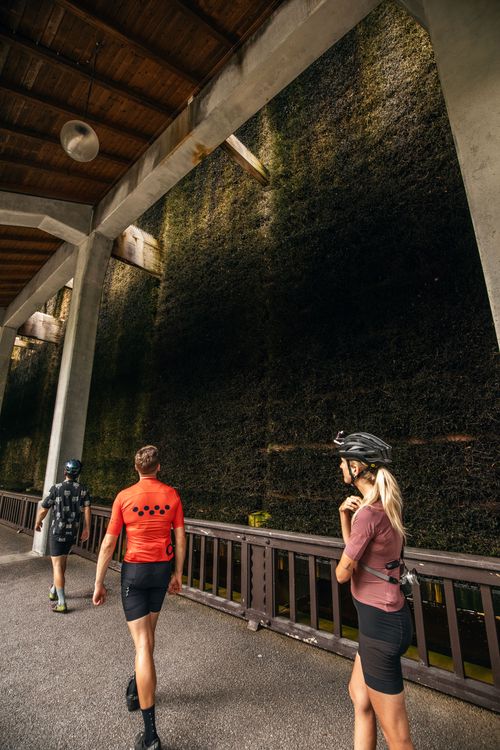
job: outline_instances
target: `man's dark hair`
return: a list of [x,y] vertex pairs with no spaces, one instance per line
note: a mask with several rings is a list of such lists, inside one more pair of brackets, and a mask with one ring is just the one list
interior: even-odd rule
[[147,445],[138,450],[135,456],[135,467],[143,474],[151,474],[157,469],[159,462],[159,457],[158,450],[155,446]]

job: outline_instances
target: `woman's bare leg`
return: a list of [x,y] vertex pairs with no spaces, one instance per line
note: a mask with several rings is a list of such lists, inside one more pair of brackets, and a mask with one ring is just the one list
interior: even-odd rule
[[353,669],[349,685],[349,692],[354,708],[355,715],[354,730],[354,750],[375,750],[377,735],[375,714],[370,699],[368,689],[365,683],[359,654],[357,654],[355,660]]
[[414,750],[414,746],[411,739],[408,719],[405,702],[404,691],[398,694],[393,695],[382,693],[371,688],[367,688],[369,698],[381,727],[385,737],[389,750]]

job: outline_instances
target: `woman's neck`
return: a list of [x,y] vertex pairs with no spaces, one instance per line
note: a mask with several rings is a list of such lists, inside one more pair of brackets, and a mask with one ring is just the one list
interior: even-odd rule
[[360,477],[359,479],[355,480],[354,485],[361,493],[364,499],[371,491],[373,487],[373,483],[364,477]]

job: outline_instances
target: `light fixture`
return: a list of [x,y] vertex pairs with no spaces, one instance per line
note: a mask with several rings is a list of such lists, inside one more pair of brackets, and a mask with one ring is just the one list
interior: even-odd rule
[[[65,152],[74,160],[80,162],[88,162],[93,160],[97,155],[99,151],[99,139],[94,129],[83,120],[75,120],[67,121],[62,127],[60,133],[60,142]],[[84,114],[84,119],[87,115],[88,107],[92,88],[95,71],[95,63],[99,44],[96,40],[91,74]]]
[[63,125],[60,134],[60,142],[65,152],[74,160],[80,162],[87,162],[91,161],[97,156],[99,149],[99,142],[98,137],[93,128],[83,121],[79,120],[70,120]]

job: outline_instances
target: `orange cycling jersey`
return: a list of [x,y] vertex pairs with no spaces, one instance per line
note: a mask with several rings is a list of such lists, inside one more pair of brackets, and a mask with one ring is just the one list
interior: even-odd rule
[[125,562],[153,562],[168,561],[173,558],[173,548],[171,542],[171,528],[180,528],[184,526],[184,517],[180,497],[175,489],[154,478],[142,478],[138,483],[121,491],[117,496],[113,504],[111,517],[107,530],[108,534],[118,536],[125,524],[127,539]]

